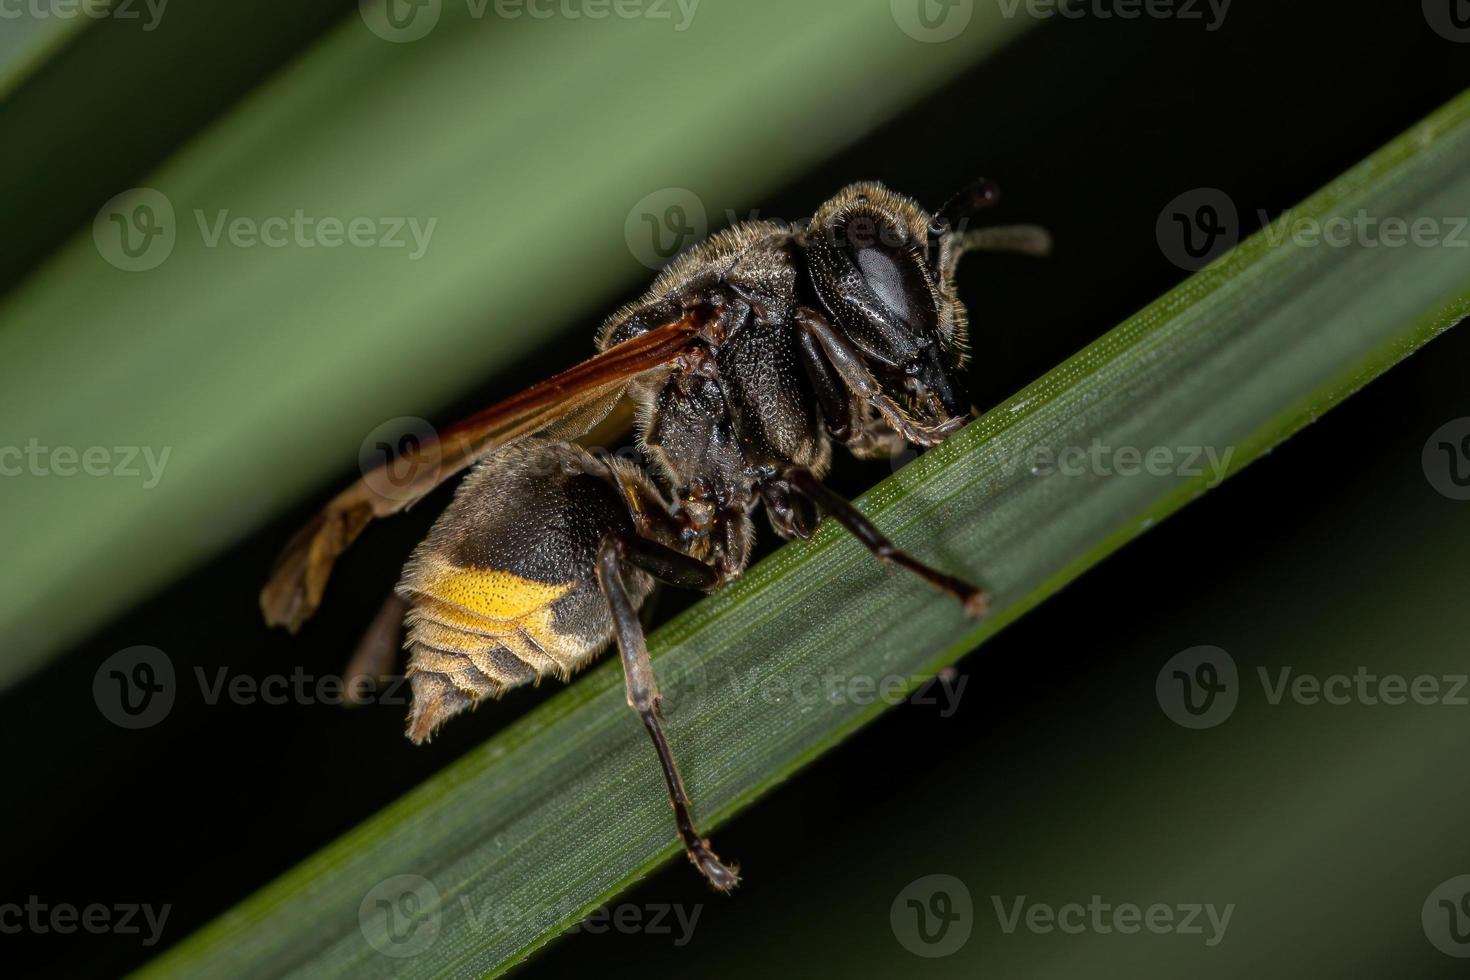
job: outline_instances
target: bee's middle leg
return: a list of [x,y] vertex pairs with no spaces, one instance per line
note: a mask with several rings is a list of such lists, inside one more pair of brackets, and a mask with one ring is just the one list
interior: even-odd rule
[[781,482],[791,490],[805,497],[843,526],[875,555],[882,560],[908,569],[941,591],[953,596],[961,602],[967,615],[978,618],[988,609],[988,593],[973,584],[933,568],[895,546],[870,520],[848,501],[823,484],[814,474],[804,468],[792,468],[785,473]]
[[636,535],[622,534],[605,537],[599,550],[596,571],[598,582],[609,604],[625,674],[628,704],[639,714],[657,752],[675,814],[676,826],[690,860],[718,891],[730,891],[739,881],[736,868],[723,864],[695,827],[690,811],[691,803],[661,725],[660,696],[637,611],[628,595],[621,570],[624,563],[635,566],[661,580],[678,586],[706,589],[719,585],[720,574],[713,568],[681,552]]

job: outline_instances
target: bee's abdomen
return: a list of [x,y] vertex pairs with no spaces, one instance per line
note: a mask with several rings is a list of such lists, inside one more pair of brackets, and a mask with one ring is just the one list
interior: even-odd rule
[[[481,465],[468,479],[407,566],[398,590],[412,605],[406,619],[410,677],[414,696],[408,734],[416,743],[425,740],[450,717],[504,691],[551,675],[564,681],[598,654],[612,638],[611,618],[594,576],[595,555],[603,537],[630,527],[630,518],[618,490],[602,476],[606,469],[575,446],[534,441],[517,446]],[[641,602],[652,583],[642,581],[635,597]]]
[[498,697],[508,689],[552,675],[565,680],[584,658],[576,637],[567,637],[557,631],[553,606],[575,589],[577,582],[549,585],[492,569],[457,568],[444,564],[436,569],[419,569],[409,588],[401,589],[413,604],[406,620],[412,683],[415,699],[409,734],[414,741],[425,740],[444,720],[486,697]]

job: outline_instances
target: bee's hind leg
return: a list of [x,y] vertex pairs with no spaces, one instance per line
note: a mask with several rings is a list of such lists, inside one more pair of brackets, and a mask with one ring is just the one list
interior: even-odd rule
[[674,585],[707,589],[719,584],[718,571],[676,550],[631,534],[607,537],[599,550],[596,571],[598,582],[609,604],[625,674],[628,704],[639,714],[657,752],[675,814],[676,826],[691,861],[718,891],[729,892],[739,881],[736,868],[723,864],[697,830],[690,814],[690,801],[660,722],[660,693],[653,673],[641,624],[626,589],[621,569],[624,561]]
[[826,486],[809,470],[794,468],[784,473],[784,481],[789,487],[810,500],[844,527],[881,560],[907,568],[941,591],[953,596],[961,602],[967,615],[978,618],[988,609],[988,594],[973,584],[930,567],[892,544],[871,521],[849,502]]
[[385,681],[393,676],[395,667],[402,650],[404,620],[409,608],[409,602],[395,592],[389,595],[358,643],[344,670],[344,705],[355,706],[369,703]]

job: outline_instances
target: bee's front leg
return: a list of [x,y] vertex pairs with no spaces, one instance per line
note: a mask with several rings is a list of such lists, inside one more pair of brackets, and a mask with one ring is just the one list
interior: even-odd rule
[[905,443],[926,447],[940,444],[968,421],[967,416],[956,416],[929,425],[913,418],[883,389],[864,362],[863,356],[820,312],[801,306],[795,314],[800,354],[805,364],[829,428],[835,437],[844,441],[859,435],[857,428],[862,418],[840,408],[844,395],[849,396],[877,414]]
[[737,869],[723,864],[697,830],[690,813],[690,801],[661,725],[660,695],[652,668],[641,624],[623,582],[622,567],[625,562],[677,586],[710,589],[720,582],[717,570],[662,544],[632,535],[613,535],[603,539],[595,572],[612,614],[616,639],[625,672],[628,704],[638,713],[656,749],[675,814],[676,826],[691,861],[718,891],[729,892],[739,881]]

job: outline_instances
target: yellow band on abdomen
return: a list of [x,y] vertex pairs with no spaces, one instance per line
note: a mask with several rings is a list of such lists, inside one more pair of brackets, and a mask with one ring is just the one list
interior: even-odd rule
[[452,568],[424,583],[423,590],[441,601],[454,604],[485,618],[501,621],[521,621],[544,610],[572,589],[572,583],[550,584],[532,581],[504,571],[490,569]]

